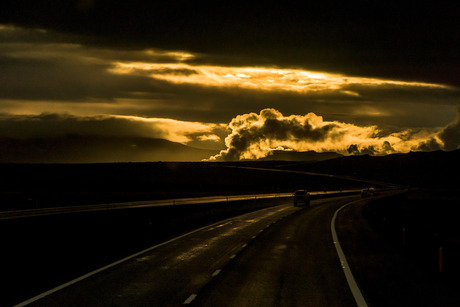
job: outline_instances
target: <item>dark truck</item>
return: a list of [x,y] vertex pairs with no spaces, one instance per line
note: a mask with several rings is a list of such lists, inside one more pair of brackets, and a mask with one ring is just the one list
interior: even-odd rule
[[294,194],[294,206],[302,206],[306,207],[310,206],[310,194],[305,190],[296,190]]

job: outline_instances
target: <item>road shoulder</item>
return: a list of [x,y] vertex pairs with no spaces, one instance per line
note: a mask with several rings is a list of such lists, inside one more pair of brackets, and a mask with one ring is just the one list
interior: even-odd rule
[[358,284],[369,306],[452,306],[454,302],[436,277],[427,274],[421,269],[416,261],[412,261],[381,234],[373,229],[363,214],[363,211],[371,199],[366,199],[346,207],[338,214],[336,229],[345,254]]

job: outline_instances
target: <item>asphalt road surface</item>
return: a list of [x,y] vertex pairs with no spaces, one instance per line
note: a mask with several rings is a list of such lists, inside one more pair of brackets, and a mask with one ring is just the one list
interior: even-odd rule
[[331,236],[330,223],[336,209],[358,197],[349,196],[312,201],[312,206],[307,209],[296,208],[289,202],[284,205],[268,208],[229,219],[197,230],[154,247],[118,264],[89,275],[56,291],[51,291],[39,299],[27,301],[22,305],[53,306],[176,306],[189,303],[198,306],[356,306],[342,270]]

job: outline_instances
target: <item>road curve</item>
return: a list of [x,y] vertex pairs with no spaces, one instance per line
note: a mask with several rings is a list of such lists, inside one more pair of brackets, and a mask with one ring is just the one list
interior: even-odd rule
[[18,305],[61,306],[70,304],[77,306],[109,305],[118,306],[172,306],[190,303],[203,306],[356,306],[337,257],[330,231],[330,222],[335,210],[357,196],[350,196],[312,201],[312,207],[304,210],[293,207],[291,203],[261,210],[236,217],[214,224],[147,250],[118,264],[99,271],[66,286],[28,300]]
[[344,197],[312,202],[312,207],[289,217],[268,230],[262,235],[212,283],[207,286],[195,299],[197,306],[357,306],[350,291],[337,255],[332,239],[330,228],[331,219],[335,211],[341,206],[350,201],[353,197]]

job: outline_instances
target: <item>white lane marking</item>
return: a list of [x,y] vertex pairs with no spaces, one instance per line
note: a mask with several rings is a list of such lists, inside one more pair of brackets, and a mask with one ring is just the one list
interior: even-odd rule
[[234,259],[236,256],[236,254],[234,254],[230,256],[230,259]]
[[255,234],[254,236],[252,236],[253,241],[256,237]]
[[195,294],[190,295],[187,299],[187,300],[184,301],[183,304],[189,304],[198,296]]
[[169,240],[146,249],[117,261],[103,267],[90,272],[61,285],[42,293],[35,296],[12,307],[22,307],[32,303],[65,288],[85,279],[90,277],[115,266],[139,256],[143,254],[170,243],[190,235],[208,228],[211,228],[225,221],[220,221],[211,225],[205,226]]
[[214,277],[218,275],[221,271],[220,269],[216,270],[212,275],[212,277]]
[[244,248],[248,245],[246,244],[244,244],[243,243],[242,248]]
[[366,307],[368,306],[360,290],[358,285],[355,280],[347,261],[340,244],[338,238],[335,227],[335,223],[337,216],[338,212],[347,206],[360,200],[356,200],[346,204],[341,207],[335,211],[334,215],[331,221],[331,229],[333,241],[342,267],[347,281],[350,289],[353,295],[358,307]]

